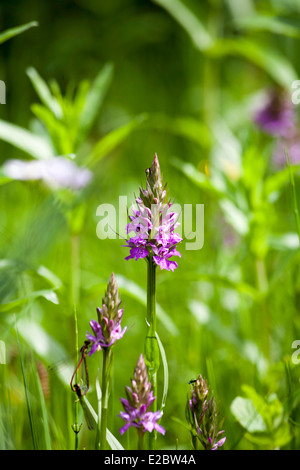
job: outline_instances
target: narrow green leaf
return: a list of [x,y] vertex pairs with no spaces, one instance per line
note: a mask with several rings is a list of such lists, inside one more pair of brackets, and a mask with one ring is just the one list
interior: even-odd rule
[[223,199],[218,202],[224,214],[226,220],[236,231],[238,233],[242,236],[248,235],[249,229],[249,220],[246,214],[231,201],[228,199]]
[[156,336],[146,336],[144,346],[144,354],[145,364],[146,364],[150,379],[151,381],[151,377],[158,371],[160,363],[159,356],[159,351],[158,340]]
[[172,421],[173,421],[181,426],[186,430],[190,432],[191,430],[190,426],[187,423],[176,417],[173,416],[171,417]]
[[282,18],[268,15],[256,14],[248,17],[238,18],[240,17],[235,18],[235,23],[240,29],[253,32],[260,31],[266,31],[270,32],[274,34],[283,35],[288,37],[299,38],[300,36],[300,32],[299,28],[288,22]]
[[42,103],[53,113],[56,118],[62,118],[62,111],[61,107],[59,103],[52,94],[46,83],[39,74],[35,68],[29,67],[26,72],[34,88]]
[[35,427],[33,417],[32,407],[31,405],[30,394],[28,386],[26,374],[23,357],[21,345],[20,343],[17,325],[15,325],[16,332],[17,336],[17,342],[20,360],[23,379],[26,399],[27,408],[29,419],[31,433],[33,444],[34,449],[38,451],[37,439]]
[[30,107],[33,113],[44,125],[49,135],[56,154],[61,155],[67,155],[73,153],[73,144],[70,131],[66,127],[65,123],[62,121],[57,119],[53,112],[44,106],[39,104],[34,104]]
[[210,144],[211,140],[211,132],[209,128],[202,122],[190,116],[186,116],[174,117],[162,114],[150,114],[147,123],[147,128],[151,128],[159,131],[160,132],[167,132],[183,137],[192,141],[196,143],[203,148],[208,148]]
[[169,381],[169,377],[168,364],[165,351],[162,343],[156,331],[156,335],[161,356],[163,365],[164,377],[163,389],[161,406],[160,408],[161,412],[165,406],[168,393]]
[[16,125],[0,120],[0,139],[12,145],[30,155],[35,158],[40,159],[44,159],[49,158],[53,156],[53,150],[49,143],[43,138],[34,134],[31,132]]
[[289,443],[291,439],[291,435],[288,423],[284,423],[275,433],[271,434],[260,434],[262,433],[254,434],[246,433],[244,437],[252,443],[259,446],[265,450],[277,450]]
[[[102,405],[101,407],[102,401],[102,392],[99,379],[100,372],[98,368],[98,373],[96,379],[96,390],[98,407],[97,420],[97,432],[96,436],[95,449],[100,449],[101,436],[99,422],[101,422],[101,413]],[[107,430],[106,432],[106,441],[107,439]]]
[[299,244],[300,242],[300,220],[298,206],[297,199],[297,195],[295,183],[294,176],[290,162],[289,156],[287,150],[285,150],[285,155],[287,163],[287,166],[289,171],[290,183],[292,191],[293,205],[295,220],[296,227],[299,239]]
[[80,115],[79,134],[79,140],[81,141],[87,134],[93,124],[109,88],[112,80],[113,74],[113,66],[110,62],[103,67],[103,68],[97,76],[93,82],[91,87],[87,94],[84,106]]
[[44,297],[47,300],[55,304],[59,303],[58,299],[54,291],[50,289],[46,290],[45,288],[45,290],[35,291],[32,292],[26,296],[23,297],[6,303],[0,304],[0,312],[5,312],[16,308],[35,299],[40,297]]
[[33,27],[34,27],[38,26],[38,22],[34,21],[31,21],[31,22],[24,24],[23,25],[8,29],[1,33],[0,34],[0,44],[1,44],[10,39],[20,34]]
[[6,349],[5,342],[1,340],[0,341],[0,364],[6,364]]
[[37,392],[37,397],[36,397],[38,402],[40,413],[41,411],[41,420],[43,432],[44,434],[45,450],[51,450],[51,442],[49,425],[48,418],[48,414],[47,410],[44,396],[39,376],[37,369],[36,363],[34,363],[34,379],[36,384]]
[[241,57],[248,60],[266,72],[277,84],[290,91],[291,83],[297,79],[297,74],[289,60],[277,51],[269,47],[267,48],[250,40],[241,38],[235,39],[224,38],[215,42],[215,43],[207,52],[211,58],[224,58],[229,55]]
[[242,235],[247,235],[249,228],[249,221],[247,216],[228,196],[228,192],[226,192],[221,183],[214,182],[204,174],[197,170],[191,163],[182,161],[176,158],[174,158],[171,163],[177,168],[182,171],[183,174],[200,188],[209,194],[217,198],[220,206],[228,223],[230,223],[235,230]]
[[185,274],[182,279],[188,281],[197,281],[210,282],[221,287],[232,289],[240,293],[250,297],[252,299],[258,301],[261,297],[259,291],[253,287],[253,286],[242,281],[236,281],[231,279],[227,276],[216,274],[203,273],[195,272],[189,274]]
[[205,27],[198,17],[185,5],[179,0],[151,0],[155,3],[159,5],[163,8],[180,24],[190,37],[195,47],[200,50],[204,51],[212,45],[213,40]]
[[194,165],[188,162],[184,162],[177,158],[173,158],[171,163],[174,167],[178,169],[191,181],[199,187],[210,194],[218,198],[227,198],[227,193],[220,187],[218,187],[214,184],[211,181],[207,176],[196,169]]
[[292,165],[289,170],[289,168],[287,167],[267,177],[264,182],[264,190],[266,197],[271,198],[272,194],[281,190],[290,180],[290,171],[295,176],[300,170],[300,164],[296,165]]
[[101,160],[105,156],[115,149],[119,145],[139,126],[144,122],[147,117],[146,113],[136,117],[129,122],[125,125],[110,132],[101,139],[94,147],[91,154],[87,159],[88,160],[84,163],[91,166],[95,164]]
[[290,250],[295,250],[299,248],[300,246],[298,233],[294,232],[290,232],[292,233],[276,234],[270,234],[268,238],[268,246],[273,249],[281,251]]
[[42,265],[40,265],[36,270],[37,274],[48,281],[54,289],[59,289],[62,287],[63,283],[61,279],[54,273],[49,269],[46,267]]
[[280,85],[289,90],[292,82],[297,79],[297,75],[291,63],[282,55],[276,50],[270,47],[266,48],[248,39],[240,38],[228,38],[216,39],[212,38],[198,17],[186,6],[179,0],[151,0],[155,3],[165,8],[174,19],[180,24],[190,37],[192,42],[197,49],[212,58],[223,58],[229,55],[238,56],[250,61],[268,73],[273,80]]

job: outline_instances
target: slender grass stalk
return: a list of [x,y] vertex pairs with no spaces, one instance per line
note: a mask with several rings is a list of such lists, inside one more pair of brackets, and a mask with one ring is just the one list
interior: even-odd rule
[[39,409],[41,412],[41,418],[42,428],[44,435],[44,440],[45,450],[52,450],[50,433],[48,417],[46,404],[41,382],[37,368],[37,365],[35,360],[34,365],[34,376],[36,384],[37,390],[37,396]]
[[[285,156],[287,164],[289,170],[291,189],[292,187],[293,206],[296,225],[299,241],[299,247],[300,245],[300,221],[297,200],[296,188],[295,183],[293,171],[292,172],[289,156],[286,148],[285,151]],[[293,384],[291,374],[290,364],[286,360],[284,363],[285,367],[286,377],[289,399],[291,401],[292,394],[293,390]],[[295,412],[293,409],[291,403],[290,420],[290,430],[292,438],[292,442],[291,446],[293,450],[296,448],[296,440],[294,423],[296,422]]]
[[[78,422],[78,416],[79,402],[77,399],[75,402],[75,410],[74,423],[72,426],[75,436],[75,440],[74,449],[78,451],[79,443],[79,437],[78,435],[80,430],[80,426]],[[76,357],[76,364],[78,364],[79,358],[79,353],[78,332],[78,325],[77,314],[75,304],[74,307],[74,313],[75,333],[75,337]],[[77,383],[78,382],[77,373],[76,374],[75,383]]]
[[288,394],[287,403],[289,404],[287,405],[289,416],[289,423],[291,438],[292,436],[291,443],[291,448],[292,450],[296,450],[296,432],[294,423],[295,423],[297,419],[295,414],[295,410],[293,408],[293,383],[290,364],[288,359],[284,359],[283,363],[284,363],[286,383]]
[[4,386],[7,384],[6,373],[7,368],[2,365],[6,363],[0,361],[0,392],[2,400],[0,404],[0,450],[7,450],[6,439],[6,430],[7,426],[5,426],[6,422],[7,411],[10,409],[7,399],[7,387]]
[[23,357],[21,345],[20,343],[17,325],[15,325],[15,328],[17,336],[17,341],[20,359],[21,367],[23,378],[27,407],[29,419],[31,433],[33,445],[34,450],[38,450],[38,446],[35,426],[34,424],[33,415],[30,397],[29,389],[26,374]]
[[262,335],[262,345],[264,353],[268,359],[269,358],[270,352],[269,335],[270,321],[267,301],[266,294],[268,290],[268,281],[266,269],[265,260],[258,258],[255,261],[255,266],[257,278],[257,284],[260,294],[262,294],[261,305],[262,312],[261,318],[262,316],[262,328],[263,326]]
[[[79,346],[78,341],[78,323],[77,318],[76,307],[79,303],[80,281],[80,238],[78,233],[73,233],[71,227],[71,287],[70,291],[71,295],[71,304],[73,307],[74,312],[75,332],[76,361],[78,365]],[[75,440],[74,447],[77,451],[79,447],[79,437],[78,435],[81,427],[78,422],[79,403],[77,399],[75,402],[74,419],[74,423],[72,426],[75,436]],[[76,374],[76,384],[77,382],[77,372]]]
[[78,234],[72,234],[71,237],[71,305],[75,305],[78,306],[80,298],[80,253],[80,238]]
[[289,156],[287,151],[285,148],[285,156],[288,168],[289,168],[290,180],[292,190],[293,204],[296,227],[299,239],[299,245],[300,243],[300,220],[298,207],[297,200],[296,188],[295,184],[293,170],[292,172]]

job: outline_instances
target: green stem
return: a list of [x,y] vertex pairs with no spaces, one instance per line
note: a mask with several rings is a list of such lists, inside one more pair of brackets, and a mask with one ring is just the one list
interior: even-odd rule
[[[156,335],[156,265],[153,261],[151,256],[148,260],[147,279],[147,314],[148,332],[146,340],[146,363],[148,366],[148,378],[151,383],[154,396],[157,397],[157,370],[159,366],[159,352]],[[149,436],[149,449],[155,449],[156,432],[155,429]],[[153,403],[153,412],[157,412],[157,399]]]
[[71,305],[78,305],[79,301],[80,283],[80,238],[78,234],[72,234],[71,237]]
[[[79,351],[78,342],[78,324],[77,320],[76,307],[79,302],[80,280],[80,239],[78,234],[71,234],[71,286],[70,290],[71,292],[71,296],[70,300],[74,310],[75,330],[75,344],[76,348],[77,364],[78,362],[78,355]],[[79,443],[78,436],[80,429],[78,422],[78,412],[79,404],[77,399],[75,402],[75,422],[72,428],[75,434],[75,450],[78,450],[78,445]],[[76,377],[76,384],[77,382],[77,375]]]
[[141,429],[138,429],[138,450],[144,450],[144,433],[143,429],[139,428]]
[[37,437],[33,415],[29,389],[26,375],[24,362],[22,352],[17,326],[15,326],[17,337],[17,341],[22,372],[24,384],[25,394],[28,414],[30,426],[31,433],[32,437],[33,445],[34,450],[38,450]]
[[262,295],[261,306],[261,311],[263,324],[262,337],[262,344],[263,352],[269,360],[270,351],[269,346],[269,332],[270,326],[268,308],[266,296],[268,289],[268,282],[265,263],[264,259],[257,258],[255,263],[256,263],[257,284],[259,291]]
[[294,175],[291,166],[288,153],[286,149],[285,150],[285,155],[290,176],[290,182],[292,190],[293,204],[295,220],[298,235],[299,241],[299,245],[300,243],[300,220],[298,207],[297,200],[296,185],[295,187]]
[[156,327],[156,266],[153,262],[151,257],[148,259],[147,282],[147,321],[151,328],[151,332],[155,335]]
[[112,359],[112,353],[111,348],[104,348],[103,351],[102,381],[101,387],[102,389],[101,414],[98,418],[98,425],[96,443],[96,449],[100,450],[107,450],[106,428],[107,429],[108,401],[109,395],[108,391],[109,387],[109,379],[111,367],[110,367]]

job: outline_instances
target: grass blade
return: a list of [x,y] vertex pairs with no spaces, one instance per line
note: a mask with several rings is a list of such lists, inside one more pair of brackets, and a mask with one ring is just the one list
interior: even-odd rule
[[42,428],[44,436],[45,450],[51,450],[51,440],[49,427],[48,416],[45,400],[43,392],[39,375],[37,370],[37,366],[35,362],[34,367],[34,379],[36,383],[37,394],[37,398],[39,409],[40,411],[41,409],[41,418]]
[[38,26],[38,22],[34,21],[29,22],[23,25],[8,29],[1,33],[0,34],[0,44],[1,44],[10,39],[20,34],[33,27],[34,27]]
[[167,11],[182,27],[186,31],[193,43],[195,47],[201,51],[204,51],[209,48],[212,44],[213,40],[209,33],[203,24],[197,16],[183,3],[179,0],[153,0],[153,2],[159,5]]
[[95,164],[112,151],[119,145],[140,125],[143,123],[147,116],[145,113],[134,118],[125,125],[113,130],[104,136],[95,146],[91,154],[88,158],[86,164],[87,165],[91,166]]
[[37,439],[34,423],[31,403],[30,396],[27,379],[25,369],[22,352],[17,326],[15,324],[15,328],[17,336],[17,341],[20,360],[22,373],[24,384],[27,407],[29,419],[32,438],[34,450],[38,450]]
[[96,118],[98,112],[102,105],[103,101],[111,83],[113,75],[113,65],[109,63],[103,66],[103,68],[97,76],[94,81],[87,95],[85,103],[82,111],[80,117],[80,127],[79,131],[81,140],[86,136],[88,132],[91,128]]
[[298,232],[299,242],[300,244],[300,222],[298,206],[297,201],[297,197],[295,184],[293,171],[291,170],[291,166],[288,153],[286,149],[285,150],[285,155],[289,171],[291,187],[292,189],[293,205],[295,218],[297,231]]
[[52,95],[46,83],[38,73],[35,68],[29,67],[26,72],[34,88],[42,103],[59,119],[62,115],[62,109],[59,103]]
[[44,138],[34,134],[33,133],[14,124],[0,120],[0,139],[12,145],[30,155],[35,158],[40,159],[45,159],[49,158],[53,156],[53,151],[51,147]]

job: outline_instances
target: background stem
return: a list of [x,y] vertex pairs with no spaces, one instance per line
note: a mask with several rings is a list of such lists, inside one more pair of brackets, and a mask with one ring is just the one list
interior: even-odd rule
[[[79,404],[78,400],[75,400],[75,422],[73,430],[74,430],[75,436],[75,450],[78,450],[79,439],[78,438],[79,431],[78,416],[78,410]],[[75,304],[74,306],[74,311],[75,331],[75,336],[76,356],[76,364],[78,364],[79,349],[78,342],[78,327],[77,314]],[[78,382],[77,372],[76,375],[75,382],[78,383]]]
[[[78,340],[78,324],[77,317],[76,308],[79,302],[80,278],[80,240],[78,234],[71,234],[71,290],[71,304],[73,307],[74,312],[75,328],[75,336],[76,358],[76,362],[78,365],[78,355],[79,351]],[[75,435],[75,450],[78,450],[78,436],[80,428],[78,422],[78,411],[79,403],[77,399],[75,402],[75,422],[73,428]],[[77,382],[77,373],[76,375],[76,384]]]
[[79,302],[80,282],[80,238],[78,234],[72,234],[71,237],[71,304],[78,306]]

